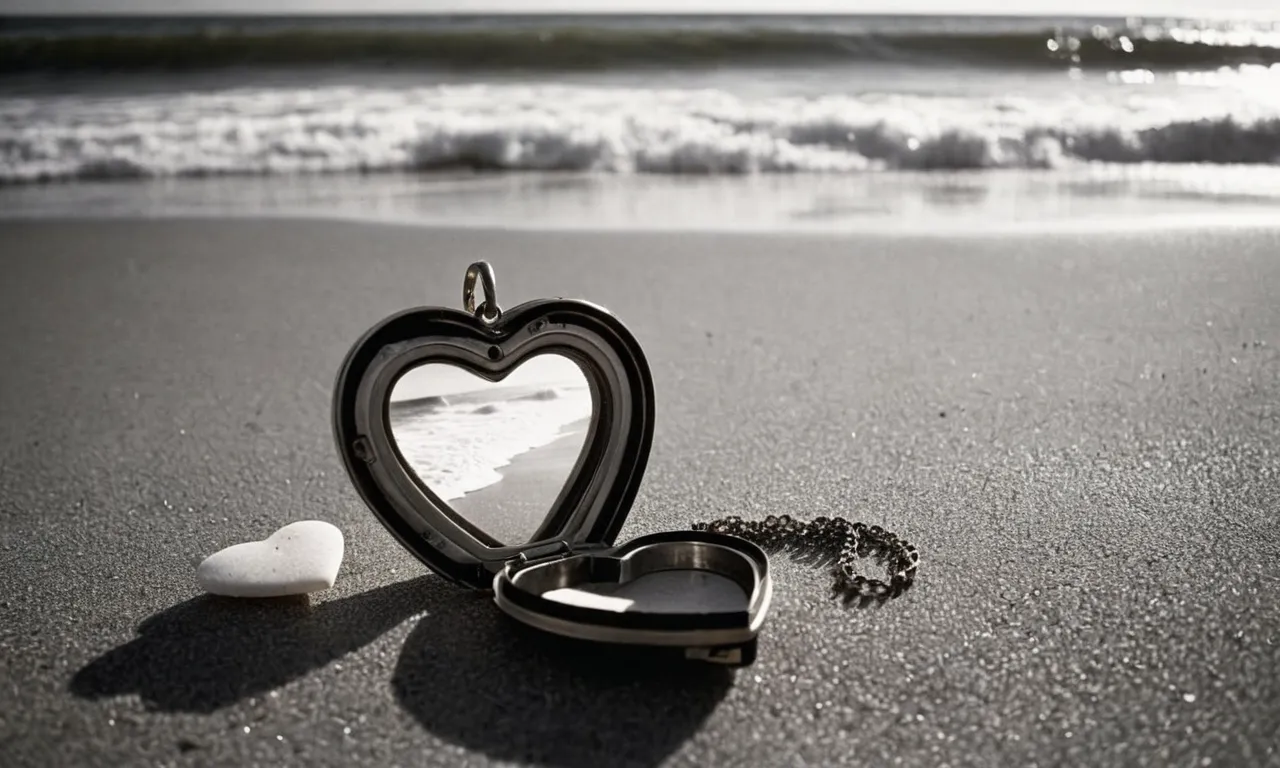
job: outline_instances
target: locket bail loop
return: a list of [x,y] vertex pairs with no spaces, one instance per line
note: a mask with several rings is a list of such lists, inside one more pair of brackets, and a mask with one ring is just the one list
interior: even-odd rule
[[[489,263],[481,261],[469,266],[464,276],[463,293],[463,306],[465,311],[474,315],[484,323],[490,325],[496,322],[501,317],[502,311],[496,298],[496,281],[493,268]],[[484,292],[484,299],[477,308],[475,296],[477,278]]]

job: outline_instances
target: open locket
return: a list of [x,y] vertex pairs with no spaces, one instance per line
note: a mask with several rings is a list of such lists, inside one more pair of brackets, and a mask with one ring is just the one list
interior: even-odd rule
[[[614,546],[645,470],[653,433],[654,393],[649,367],[637,341],[619,320],[602,307],[578,300],[541,299],[504,311],[497,305],[493,268],[480,261],[466,270],[462,310],[426,306],[400,312],[373,326],[350,350],[339,372],[334,393],[334,431],[342,461],[364,501],[399,542],[435,572],[463,586],[493,591],[495,602],[508,616],[540,630],[580,640],[677,650],[684,658],[736,666],[751,664],[772,591],[766,554],[756,545],[731,535],[689,530],[653,534]],[[485,299],[476,307],[477,280]]]

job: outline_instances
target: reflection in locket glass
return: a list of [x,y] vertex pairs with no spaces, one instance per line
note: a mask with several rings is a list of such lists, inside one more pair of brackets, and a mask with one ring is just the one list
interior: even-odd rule
[[500,382],[490,382],[460,368],[444,363],[428,363],[408,371],[395,383],[388,410],[392,434],[400,452],[418,480],[468,522],[508,545],[529,541],[553,507],[582,452],[593,412],[592,391],[580,366],[565,356],[546,353],[529,359]]

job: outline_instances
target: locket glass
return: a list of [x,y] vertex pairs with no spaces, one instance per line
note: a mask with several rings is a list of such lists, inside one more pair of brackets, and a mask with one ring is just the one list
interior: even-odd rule
[[558,503],[572,471],[580,463],[594,410],[592,389],[580,365],[562,354],[544,353],[532,357],[499,381],[492,381],[450,364],[432,362],[410,369],[397,380],[389,396],[388,411],[393,441],[414,476],[460,517],[503,544],[528,543]]
[[[463,310],[421,306],[389,316],[365,333],[346,355],[335,386],[334,429],[342,458],[354,485],[374,513],[407,549],[438,573],[475,588],[490,589],[495,575],[513,562],[556,549],[575,552],[611,546],[629,511],[647,463],[653,423],[653,384],[639,343],[616,317],[599,306],[579,300],[542,299],[504,310],[496,304],[491,267],[479,262],[467,271]],[[483,280],[485,301],[476,307],[474,285]]]

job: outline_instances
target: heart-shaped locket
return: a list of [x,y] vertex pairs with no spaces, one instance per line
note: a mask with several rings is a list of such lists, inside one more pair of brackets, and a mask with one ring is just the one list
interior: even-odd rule
[[766,554],[755,545],[735,537],[709,532],[681,531],[648,535],[608,550],[548,558],[532,564],[514,566],[495,580],[495,600],[504,611],[526,624],[561,635],[622,644],[685,647],[687,657],[741,667],[754,662],[755,638],[766,615],[772,594]]
[[[364,501],[392,534],[431,569],[463,585],[493,591],[500,608],[521,622],[558,634],[613,643],[686,647],[689,657],[729,664],[749,664],[771,592],[765,555],[757,547],[734,537],[689,531],[661,534],[614,548],[614,542],[638,490],[650,450],[654,417],[653,383],[641,347],[626,327],[607,310],[582,300],[536,300],[505,311],[497,305],[493,269],[482,261],[466,270],[462,310],[426,306],[397,313],[374,326],[350,350],[338,374],[334,396],[334,431],[343,463]],[[729,590],[731,605],[703,609],[673,606],[652,595],[657,574],[680,574],[702,580],[676,590],[683,596]],[[635,594],[626,598],[600,594],[611,589]],[[477,282],[484,290],[484,302],[475,305]]]

